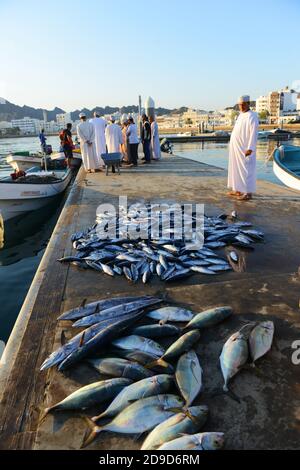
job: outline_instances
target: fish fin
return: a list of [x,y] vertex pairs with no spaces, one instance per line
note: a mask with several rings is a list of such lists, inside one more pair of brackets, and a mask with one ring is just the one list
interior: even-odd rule
[[100,307],[99,302],[97,305],[94,313],[100,313]]
[[79,347],[82,347],[84,342],[85,332],[85,330],[84,330],[80,339]]
[[60,343],[61,341],[61,346],[64,346],[66,344],[67,340],[65,333],[65,330],[62,330],[61,332],[61,336]]
[[84,448],[91,444],[95,439],[100,432],[101,432],[102,428],[96,425],[95,424],[91,419],[85,416],[82,416],[82,417],[86,422],[91,430],[91,432],[89,432],[89,430],[86,431],[84,437],[83,436],[83,441],[80,448]]
[[81,305],[81,307],[84,307],[87,301],[86,297],[82,302]]
[[161,358],[154,361],[143,366],[147,369],[152,369],[153,367],[158,366],[165,367],[165,368],[169,367],[169,364]]
[[183,411],[183,412],[186,416],[187,417],[196,425],[197,425],[197,421],[195,417],[191,414],[189,410],[185,407]]

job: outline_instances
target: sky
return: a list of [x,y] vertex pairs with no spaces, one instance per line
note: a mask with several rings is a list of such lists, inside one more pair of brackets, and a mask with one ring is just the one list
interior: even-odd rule
[[183,106],[207,110],[218,109],[233,105],[240,94],[250,94],[252,100],[269,91],[296,84],[300,88],[299,32],[300,16],[300,0],[252,0],[248,2],[233,0],[222,1],[192,0],[152,0],[148,2],[141,0],[43,0],[0,0],[0,96],[16,104],[52,109],[57,106],[67,111],[106,105],[117,106],[137,104],[139,93],[144,101],[148,95],[152,96],[157,106],[172,108]]

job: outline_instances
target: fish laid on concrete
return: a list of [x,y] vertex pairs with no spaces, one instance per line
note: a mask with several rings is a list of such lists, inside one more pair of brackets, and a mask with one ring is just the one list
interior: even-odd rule
[[120,392],[105,411],[99,415],[91,419],[96,422],[100,419],[114,417],[134,401],[151,396],[157,395],[168,392],[174,383],[174,379],[171,375],[161,374],[148,378],[144,379],[130,385]]
[[58,320],[76,320],[83,317],[97,313],[99,313],[104,310],[111,309],[111,308],[119,305],[126,304],[133,301],[143,300],[149,298],[148,296],[140,297],[136,297],[133,296],[129,297],[117,297],[109,299],[105,299],[86,304],[85,302],[80,306],[73,309],[67,311],[58,317]]
[[134,312],[161,302],[161,300],[154,297],[145,297],[140,300],[136,300],[124,304],[118,305],[102,311],[98,313],[92,314],[76,321],[73,325],[73,327],[78,327],[89,326],[110,318],[116,318]]
[[165,307],[148,312],[146,316],[152,319],[156,320],[160,320],[161,323],[167,323],[168,321],[175,322],[183,322],[190,321],[193,317],[193,313],[189,310],[182,308],[173,306],[175,307],[168,306],[170,307]]
[[215,450],[220,450],[224,445],[224,434],[217,432],[209,432],[184,436],[183,436],[168,442],[159,447],[158,450],[187,450],[191,451],[196,450],[206,450],[210,451]]
[[114,323],[108,326],[103,330],[97,333],[92,339],[80,346],[74,351],[65,359],[61,362],[58,369],[61,371],[65,370],[71,366],[91,355],[98,351],[104,346],[111,343],[111,341],[119,336],[128,328],[144,316],[144,312],[133,313],[123,316]]
[[191,350],[186,353],[182,355],[179,359],[177,363],[175,376],[177,385],[185,401],[186,406],[190,406],[200,392],[202,388],[202,378],[203,372],[199,362],[198,356],[194,350]]
[[266,322],[261,322],[256,325],[251,332],[249,338],[249,343],[250,355],[253,363],[261,357],[265,355],[271,348],[273,340],[274,332],[274,323],[271,321],[264,321]]
[[136,362],[134,362],[121,358],[115,357],[110,358],[102,358],[88,359],[87,362],[96,370],[101,374],[119,378],[119,377],[131,379],[135,381],[154,375],[152,372]]
[[230,336],[224,345],[222,351],[220,358],[220,363],[224,381],[223,391],[228,391],[228,383],[231,378],[235,376],[246,363],[248,359],[249,354],[248,341],[249,336],[255,324],[248,324],[243,327],[237,332]]
[[114,379],[106,380],[90,384],[82,387],[74,392],[58,403],[44,410],[46,414],[51,411],[76,410],[84,410],[112,399],[118,395],[123,389],[132,383],[131,380],[124,378],[116,378]]
[[164,421],[153,429],[144,442],[140,450],[156,450],[165,443],[180,437],[184,434],[192,434],[197,432],[202,428],[206,421],[208,416],[208,408],[205,404],[201,406],[196,406],[190,407]]
[[197,328],[198,329],[210,327],[214,326],[219,323],[231,316],[234,310],[229,306],[223,306],[221,307],[216,307],[199,313],[194,316],[190,322],[186,325],[185,329]]
[[113,340],[112,345],[121,349],[130,350],[130,351],[137,350],[143,352],[149,353],[155,355],[159,357],[164,354],[165,350],[156,342],[148,338],[145,338],[141,336],[134,335],[130,335],[122,338]]
[[150,325],[144,325],[135,327],[131,332],[133,334],[142,336],[148,338],[160,338],[179,335],[181,331],[177,326],[168,324],[154,324]]
[[84,440],[83,447],[84,447],[91,443],[97,436],[100,432],[107,431],[124,434],[141,434],[152,429],[159,424],[177,413],[183,407],[183,401],[180,397],[170,394],[161,395],[151,396],[147,398],[143,398],[133,403],[120,412],[111,422],[103,426],[98,426],[94,425],[91,434]]

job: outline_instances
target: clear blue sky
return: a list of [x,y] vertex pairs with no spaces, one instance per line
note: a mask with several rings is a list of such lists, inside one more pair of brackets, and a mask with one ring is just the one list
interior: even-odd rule
[[238,1],[176,0],[69,0],[0,0],[0,23],[1,27],[0,52],[0,95],[17,104],[27,104],[37,107],[52,108],[56,105],[68,110],[99,105],[111,105],[118,106],[137,103],[138,93],[144,98],[149,95],[153,96],[157,106],[176,107],[183,105],[205,109],[216,109],[233,104],[239,94],[250,93],[253,99],[271,89],[278,89],[300,79],[299,40],[300,4],[299,0],[251,0],[247,2]]

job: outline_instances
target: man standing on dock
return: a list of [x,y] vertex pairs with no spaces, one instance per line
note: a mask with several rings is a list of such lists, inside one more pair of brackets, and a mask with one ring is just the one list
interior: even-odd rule
[[159,132],[158,125],[154,117],[150,115],[151,131],[151,138],[152,158],[154,160],[160,160],[161,158],[161,152],[160,145]]
[[143,159],[145,164],[151,163],[151,128],[148,117],[144,114],[142,116],[142,125],[141,140],[143,145],[144,159]]
[[96,110],[94,113],[94,118],[90,119],[90,121],[89,122],[93,124],[95,132],[95,137],[96,151],[97,157],[99,161],[99,165],[103,167],[105,166],[103,160],[100,155],[106,153],[106,146],[105,135],[106,121],[102,118],[101,118],[99,114]]
[[256,187],[256,146],[259,120],[256,113],[250,110],[250,98],[247,94],[239,98],[238,102],[240,113],[231,135],[229,150],[228,183],[228,188],[232,189],[227,195],[231,197],[235,197],[239,200],[246,201],[251,199]]
[[110,120],[111,124],[109,124],[106,128],[105,132],[106,144],[108,153],[112,153],[121,152],[121,147],[120,147],[123,143],[123,139],[121,127],[115,123],[115,117],[111,115]]
[[77,132],[80,142],[81,153],[84,167],[86,171],[90,173],[96,171],[100,171],[98,159],[96,154],[95,137],[95,132],[93,124],[87,121],[85,113],[80,113],[79,117],[81,121],[77,127]]

